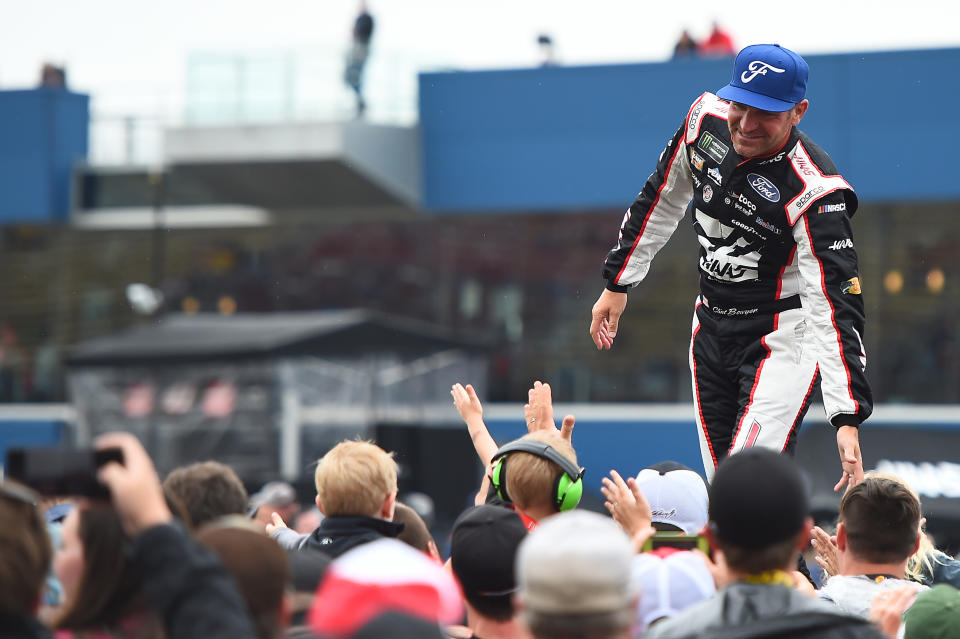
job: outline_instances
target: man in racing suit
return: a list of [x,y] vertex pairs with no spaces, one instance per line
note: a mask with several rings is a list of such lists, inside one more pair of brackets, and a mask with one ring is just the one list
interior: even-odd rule
[[825,412],[836,430],[843,474],[835,489],[860,483],[863,473],[857,427],[872,411],[871,390],[864,374],[866,359],[863,344],[864,310],[850,220],[857,207],[857,198],[825,152],[796,128],[807,108],[805,92],[808,66],[798,54],[776,45],[752,45],[738,53],[731,83],[714,94],[704,93],[696,101],[661,156],[656,169],[624,217],[617,246],[607,255],[603,271],[607,285],[594,307],[590,333],[599,350],[611,348],[629,290],[643,280],[653,259],[689,208],[699,243],[700,294],[696,301],[689,357],[701,451],[708,479],[725,456],[755,445],[790,453],[819,374]]

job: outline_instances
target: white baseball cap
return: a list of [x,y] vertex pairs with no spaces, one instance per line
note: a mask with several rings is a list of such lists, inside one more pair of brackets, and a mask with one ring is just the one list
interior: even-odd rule
[[660,523],[673,525],[688,535],[696,535],[706,526],[708,519],[708,493],[704,479],[694,471],[677,463],[663,463],[640,471],[636,479],[637,485],[650,505],[653,524]]
[[646,629],[651,622],[661,618],[674,616],[688,607],[713,595],[717,591],[713,579],[703,560],[691,551],[677,551],[664,557],[653,553],[641,553],[634,558],[633,565],[634,576],[638,583],[641,592],[640,605],[637,612],[637,619],[642,630]]

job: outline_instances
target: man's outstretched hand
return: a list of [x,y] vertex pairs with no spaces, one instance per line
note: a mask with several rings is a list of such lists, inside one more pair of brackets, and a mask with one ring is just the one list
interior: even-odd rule
[[592,319],[589,332],[598,350],[610,349],[617,333],[619,321],[627,302],[627,294],[604,289],[594,306],[592,310]]
[[838,427],[836,436],[843,474],[834,488],[835,492],[841,490],[845,485],[847,490],[862,482],[864,477],[863,465],[859,443],[859,429],[855,426],[846,425]]

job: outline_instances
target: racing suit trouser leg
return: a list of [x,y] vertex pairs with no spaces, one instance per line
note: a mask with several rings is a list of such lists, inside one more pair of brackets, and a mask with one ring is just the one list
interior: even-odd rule
[[744,358],[739,370],[740,388],[738,419],[728,454],[734,454],[752,446],[762,446],[778,452],[792,454],[797,432],[808,407],[818,380],[816,357],[812,345],[804,344],[806,329],[805,313],[803,309],[793,309],[774,314],[772,330],[758,341],[763,350],[758,356]]
[[797,431],[808,406],[817,377],[816,360],[812,351],[803,344],[805,326],[803,309],[796,309],[748,318],[719,318],[699,304],[694,314],[690,358],[697,427],[705,473],[710,481],[720,462],[728,455],[752,446],[763,446],[780,452],[792,453]]
[[702,325],[699,316],[702,312],[699,305],[694,312],[689,357],[695,413],[701,455],[707,480],[711,480],[719,463],[726,455],[732,441],[733,427],[737,419],[739,390],[735,371],[725,368],[719,343],[712,333],[709,323]]

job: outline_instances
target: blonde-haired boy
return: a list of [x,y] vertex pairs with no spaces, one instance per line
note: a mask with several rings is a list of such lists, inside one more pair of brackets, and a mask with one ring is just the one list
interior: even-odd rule
[[289,548],[318,550],[332,557],[336,557],[358,545],[385,537],[397,537],[403,529],[403,525],[392,521],[397,497],[397,466],[391,454],[371,442],[347,440],[339,443],[319,460],[315,472],[316,504],[325,517],[319,527],[310,534],[300,535],[286,527],[279,515],[272,514],[273,523],[267,525],[267,532],[283,546]]

